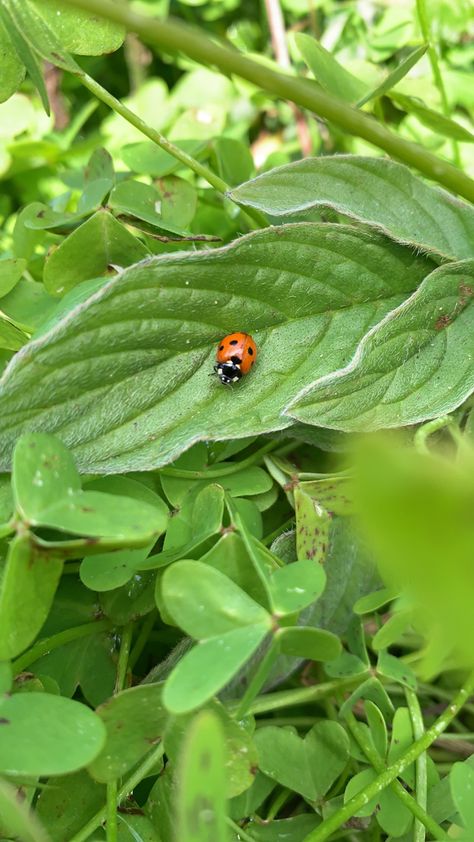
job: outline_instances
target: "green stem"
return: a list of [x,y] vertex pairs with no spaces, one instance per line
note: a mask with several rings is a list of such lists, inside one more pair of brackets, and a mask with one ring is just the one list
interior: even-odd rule
[[236,838],[242,840],[242,842],[255,842],[255,838],[249,835],[235,822],[229,817],[226,817],[226,822],[229,827],[233,830]]
[[[421,827],[423,835],[414,835],[413,842],[420,842],[425,839],[425,826],[436,840],[445,840],[449,838],[444,831],[426,812],[426,790],[424,804],[420,798],[417,785],[417,801],[412,797],[398,780],[393,780],[390,787],[406,808],[410,810],[415,817],[415,828]],[[352,712],[348,712],[345,717],[349,730],[374,769],[380,774],[384,772],[386,768],[385,764],[375,749]]]
[[264,684],[268,676],[270,671],[278,656],[278,643],[275,637],[273,637],[268,649],[261,661],[241,700],[239,705],[234,715],[237,720],[241,720],[248,713],[252,703]]
[[[439,64],[437,52],[432,40],[431,31],[425,0],[416,0],[417,13],[423,39],[428,45],[428,55],[431,66],[434,81],[440,95],[443,115],[449,118],[451,113]],[[451,140],[453,157],[457,167],[461,166],[461,162],[458,142],[454,139]]]
[[[137,115],[98,83],[95,79],[85,73],[78,76],[83,85],[94,95],[160,147],[193,171],[197,175],[201,177],[223,195],[229,191],[229,187],[224,180],[203,164],[171,142],[162,134],[147,124]],[[268,221],[262,213],[251,208],[241,209],[243,214],[248,220],[253,228],[268,227]]]
[[326,840],[346,822],[359,812],[371,799],[375,798],[398,777],[403,773],[405,769],[417,760],[443,732],[458,713],[474,689],[474,672],[472,672],[452,702],[430,728],[425,731],[422,737],[414,742],[393,764],[389,766],[368,785],[334,813],[305,838],[305,842],[322,842]]
[[[296,705],[311,703],[341,693],[352,690],[368,678],[368,673],[312,686],[265,694],[254,700],[250,706],[248,713],[256,715],[282,709]],[[232,713],[239,707],[239,702],[229,702],[228,707]]]
[[[134,789],[153,769],[164,753],[164,746],[161,742],[157,747],[155,747],[130,777],[126,781],[117,793],[116,803],[120,804],[125,797],[134,790]],[[86,842],[99,825],[101,825],[107,818],[108,805],[105,805],[83,826],[81,830],[72,837],[68,842]]]
[[134,624],[130,621],[122,630],[120,647],[117,668],[116,680],[115,684],[114,693],[120,692],[125,686],[132,637]]
[[106,808],[107,812],[106,819],[106,838],[107,842],[118,842],[117,808],[117,780],[107,783],[107,803]]
[[187,479],[209,479],[218,478],[236,473],[260,462],[267,453],[277,449],[279,445],[278,441],[272,440],[242,461],[206,469],[202,470],[191,470],[175,468],[171,466],[158,469],[158,473],[168,476]]
[[155,609],[147,615],[142,624],[134,645],[131,651],[129,659],[129,667],[132,671],[147,642],[156,619],[157,613]]
[[434,433],[444,428],[453,424],[453,419],[449,416],[441,416],[420,426],[416,431],[414,438],[414,445],[418,453],[429,454],[430,450],[427,445],[427,439]]
[[326,93],[310,80],[292,77],[276,71],[241,54],[237,51],[212,40],[204,33],[177,20],[159,20],[139,15],[124,4],[117,4],[108,0],[65,0],[69,4],[123,25],[147,41],[170,53],[183,53],[190,58],[206,66],[213,65],[227,75],[236,74],[277,97],[290,100],[334,124],[350,135],[358,136],[403,162],[415,168],[429,178],[474,202],[474,181],[453,165],[439,158],[415,143],[406,140],[382,126],[373,118]]
[[[422,810],[426,811],[427,801],[428,784],[427,775],[427,755],[425,751],[416,759],[415,770],[415,777],[416,781],[415,792],[416,801]],[[414,739],[421,739],[424,734],[424,725],[423,718],[418,698],[416,694],[413,690],[406,688],[405,693],[413,729]],[[434,835],[430,828],[417,818],[415,821],[413,832],[413,842],[425,842],[426,837],[425,826]],[[441,837],[434,836],[437,839]]]
[[109,630],[112,625],[109,620],[96,621],[67,629],[49,637],[43,639],[39,641],[23,654],[14,660],[12,664],[14,675],[18,675],[28,666],[33,663],[41,657],[58,648],[70,642],[81,638],[87,636]]

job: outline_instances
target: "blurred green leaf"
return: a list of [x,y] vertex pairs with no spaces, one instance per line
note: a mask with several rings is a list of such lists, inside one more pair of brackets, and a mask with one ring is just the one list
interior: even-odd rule
[[455,805],[461,817],[465,829],[468,833],[461,838],[466,839],[474,832],[474,804],[472,796],[474,785],[474,770],[463,763],[455,763],[452,768],[449,777],[452,796]]
[[0,298],[6,295],[10,292],[20,279],[27,265],[27,261],[21,258],[4,258],[0,260]]
[[[253,742],[253,737],[245,723],[239,722],[232,718],[223,706],[218,701],[212,701],[205,708],[210,711],[218,718],[224,733],[226,748],[225,776],[227,797],[232,798],[246,791],[253,782],[255,777],[255,770],[258,764],[257,752]],[[184,738],[189,727],[195,716],[193,713],[188,715],[170,718],[164,738],[166,754],[174,764],[178,761]]]
[[[121,156],[125,164],[134,172],[138,174],[159,178],[170,175],[183,165],[174,157],[150,141],[125,145],[121,151]],[[201,161],[206,147],[205,142],[198,140],[183,140],[175,141],[176,146]]]
[[4,15],[2,14],[0,21],[0,53],[2,57],[2,71],[0,85],[0,103],[8,100],[10,96],[17,91],[25,76],[25,69],[22,61],[18,55],[9,33],[4,24]]
[[316,80],[326,91],[343,100],[355,104],[367,93],[367,86],[349,72],[314,38],[303,33],[296,33],[294,37],[297,46],[304,60],[313,74]]
[[384,95],[394,87],[400,80],[404,78],[415,64],[421,59],[428,49],[428,45],[424,44],[412,50],[400,64],[386,76],[384,80],[375,88],[367,93],[356,103],[357,107],[361,107],[368,102]]
[[[146,222],[160,230],[179,235],[186,235],[185,226],[174,222],[174,215],[167,198],[154,186],[131,180],[119,183],[113,190],[110,196],[109,205],[116,215],[132,223],[133,217]],[[190,192],[194,194],[194,190],[190,184]]]
[[[16,52],[18,58],[24,65],[40,97],[46,113],[49,117],[50,111],[50,107],[48,95],[43,77],[43,73],[41,65],[37,55],[32,51],[13,21],[6,7],[2,5],[0,8],[0,19],[6,32]],[[2,65],[4,60],[2,50]]]
[[472,649],[469,644],[472,633],[472,614],[468,608],[473,597],[474,584],[470,559],[474,539],[472,519],[464,517],[471,507],[474,495],[468,450],[464,464],[454,465],[443,459],[422,454],[382,440],[372,444],[359,454],[358,490],[362,523],[373,546],[381,572],[387,584],[406,594],[413,608],[410,616],[412,625],[428,638],[429,646],[420,666],[423,673],[437,671],[448,653],[468,664],[472,664]]
[[429,128],[433,131],[444,136],[466,143],[474,143],[474,134],[464,127],[455,121],[434,110],[429,108],[421,101],[414,97],[407,96],[397,92],[391,92],[390,96],[396,105],[400,107],[408,113],[413,114],[419,119],[421,123]]
[[215,139],[213,146],[218,172],[220,176],[228,185],[233,186],[237,185],[245,181],[251,177],[254,171],[254,164],[251,152],[246,144],[238,139],[222,136]]
[[1,824],[0,833],[25,842],[50,842],[50,837],[27,803],[22,802],[19,798],[17,788],[6,781],[0,779],[0,820]]
[[184,742],[179,765],[180,770],[176,801],[177,838],[187,842],[206,842],[211,839],[221,842],[227,842],[228,838],[226,819],[226,788],[225,765],[226,748],[223,729],[216,715],[207,710],[198,714],[192,723]]
[[401,660],[383,650],[378,654],[377,672],[381,675],[405,686],[412,690],[416,691],[417,685],[416,678],[410,667]]

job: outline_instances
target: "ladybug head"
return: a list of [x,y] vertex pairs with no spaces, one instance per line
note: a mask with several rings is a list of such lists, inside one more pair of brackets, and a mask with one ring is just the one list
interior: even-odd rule
[[214,370],[220,379],[222,384],[226,385],[230,385],[239,381],[242,376],[242,372],[240,368],[240,363],[230,362],[217,363],[214,367]]

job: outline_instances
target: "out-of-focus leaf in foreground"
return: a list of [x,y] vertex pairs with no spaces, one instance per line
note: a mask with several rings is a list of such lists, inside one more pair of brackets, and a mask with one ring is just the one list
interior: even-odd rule
[[424,672],[435,672],[441,667],[445,656],[454,654],[458,663],[472,666],[474,662],[472,644],[474,625],[472,606],[474,599],[474,570],[472,562],[472,549],[474,545],[474,483],[473,476],[474,452],[466,455],[463,465],[396,445],[383,439],[359,451],[357,484],[361,521],[373,546],[382,575],[388,585],[396,587],[410,598],[414,605],[413,620],[430,643],[423,667]]

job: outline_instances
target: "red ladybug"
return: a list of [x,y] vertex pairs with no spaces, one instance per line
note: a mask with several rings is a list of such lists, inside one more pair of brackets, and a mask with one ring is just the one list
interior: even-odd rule
[[252,337],[248,334],[241,332],[237,332],[228,335],[223,338],[218,346],[214,370],[224,385],[229,385],[239,381],[243,375],[247,374],[254,364],[257,354],[257,347]]

